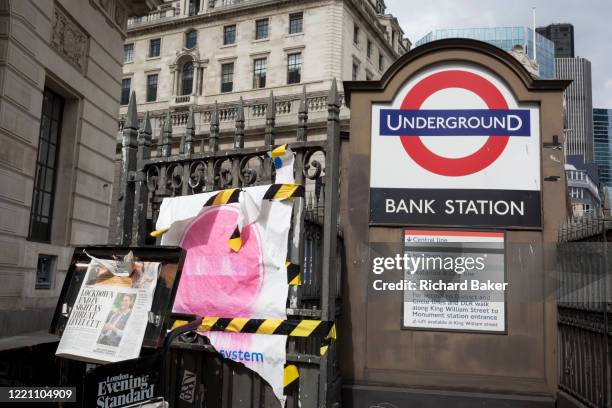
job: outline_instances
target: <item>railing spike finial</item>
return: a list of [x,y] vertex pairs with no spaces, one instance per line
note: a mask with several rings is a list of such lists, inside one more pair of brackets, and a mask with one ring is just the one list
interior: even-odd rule
[[340,100],[337,85],[337,81],[335,77],[334,76],[328,95],[328,106],[334,105],[332,106],[340,107]]
[[124,128],[138,129],[139,128],[136,102],[136,98],[135,91],[132,91],[130,97],[128,105],[127,117],[125,123]]
[[211,120],[210,125],[209,148],[212,153],[218,151],[219,127],[219,115],[218,104],[216,100],[215,102],[214,109]]
[[143,121],[144,124],[143,129],[143,134],[145,135],[145,139],[148,140],[148,144],[150,145],[151,144],[152,132],[152,127],[151,122],[150,115],[149,111],[146,111],[145,114]]
[[243,121],[245,120],[244,115],[244,101],[242,95],[239,100],[239,103],[236,116],[236,121]]
[[304,84],[303,89],[302,96],[300,100],[299,111],[300,115],[302,113],[308,113],[307,95],[306,92],[306,87]]
[[270,91],[270,94],[267,106],[266,113],[266,119],[275,119],[276,113],[276,109],[273,91]]
[[269,147],[273,146],[275,142],[275,128],[276,106],[273,93],[271,90],[266,110],[266,114],[265,137],[265,145]]
[[193,143],[195,136],[195,122],[194,117],[193,106],[190,106],[185,131],[183,138],[183,154],[189,155],[194,152]]
[[244,101],[241,95],[237,110],[235,122],[235,126],[234,149],[240,149],[244,148],[244,131],[245,127],[244,108]]
[[165,120],[162,132],[161,147],[161,156],[167,157],[171,155],[171,141],[173,129],[172,124],[172,119],[170,109],[168,109]]
[[304,85],[303,89],[303,93],[300,102],[298,113],[297,142],[305,142],[307,138],[307,129],[308,113],[308,109],[306,92],[306,88]]
[[146,111],[143,120],[143,127],[140,131],[138,137],[138,152],[137,157],[139,162],[146,159],[150,158],[150,148],[152,141],[152,128],[151,124],[150,115],[148,111]]
[[194,116],[193,107],[192,105],[189,109],[188,120],[187,118],[186,128],[188,129],[195,130],[195,121]]
[[211,120],[211,124],[219,125],[219,113],[218,104],[216,100],[215,101],[213,113]]
[[167,111],[164,123],[163,130],[164,133],[171,133],[172,131],[172,122],[171,113],[169,109]]

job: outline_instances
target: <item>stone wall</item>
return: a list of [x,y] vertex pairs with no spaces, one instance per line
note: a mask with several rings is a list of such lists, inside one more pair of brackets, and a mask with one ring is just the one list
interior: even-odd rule
[[[65,277],[74,245],[107,243],[116,141],[116,123],[120,86],[124,32],[127,9],[121,1],[105,2],[74,0],[1,0],[0,8],[0,336],[48,328],[50,313],[54,308]],[[50,242],[35,242],[28,239],[30,212],[38,146],[43,92],[47,87],[65,99],[61,130],[51,237]],[[55,256],[50,289],[35,289],[36,266],[39,254]],[[101,9],[109,4],[117,9]]]

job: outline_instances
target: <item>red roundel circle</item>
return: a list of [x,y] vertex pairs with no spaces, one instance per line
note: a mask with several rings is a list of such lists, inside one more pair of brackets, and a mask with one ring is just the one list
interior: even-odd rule
[[[425,169],[438,175],[459,177],[473,174],[484,169],[493,163],[501,155],[509,141],[509,136],[489,136],[484,145],[477,151],[467,156],[458,158],[448,158],[436,154],[426,147],[419,136],[400,136],[401,142],[408,155],[418,164]],[[402,102],[401,109],[418,110],[426,99],[435,92],[448,88],[459,88],[468,90],[476,94],[485,102],[489,109],[508,109],[507,102],[496,86],[486,79],[474,73],[460,70],[450,70],[433,74],[423,79],[410,90]]]

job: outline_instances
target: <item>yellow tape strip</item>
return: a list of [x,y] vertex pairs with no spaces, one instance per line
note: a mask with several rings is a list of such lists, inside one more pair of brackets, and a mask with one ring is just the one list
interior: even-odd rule
[[327,339],[333,339],[335,340],[337,335],[336,331],[336,327],[334,322],[327,337]]
[[236,237],[238,238],[231,238],[227,241],[227,245],[235,252],[238,252],[240,249],[242,245],[242,241],[240,237]]
[[198,327],[198,331],[202,332],[209,331],[214,325],[217,322],[218,318],[216,317],[206,317],[204,318],[203,318],[201,323]]
[[292,197],[294,193],[297,189],[300,186],[297,184],[283,184],[279,189],[274,196],[274,199],[277,199],[284,200]]
[[171,228],[167,227],[169,228],[164,228],[157,230],[155,230],[152,232],[150,234],[151,237],[155,237],[155,238],[159,237],[168,231]]
[[299,373],[297,367],[294,365],[287,365],[284,369],[284,379],[283,386],[286,387],[295,381],[299,378]]
[[283,322],[283,320],[269,319],[267,319],[259,326],[256,332],[258,334],[273,334],[277,327],[281,325]]
[[307,337],[320,325],[321,321],[319,320],[302,320],[290,334],[290,336],[295,337]]
[[275,158],[284,155],[288,146],[287,144],[282,144],[284,145],[279,146],[272,150],[271,155],[272,158]]
[[189,322],[185,320],[176,320],[173,324],[171,328],[171,330],[173,330],[179,327],[186,325]]
[[244,326],[250,319],[246,318],[234,318],[230,323],[225,329],[224,331],[237,333],[241,331]]
[[212,204],[213,205],[218,205],[227,204],[227,203],[236,189],[232,189],[228,189],[220,191],[216,196]]

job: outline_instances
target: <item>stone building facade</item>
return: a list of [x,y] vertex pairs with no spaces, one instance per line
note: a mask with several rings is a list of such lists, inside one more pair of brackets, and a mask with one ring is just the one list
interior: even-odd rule
[[[242,97],[245,108],[245,147],[252,146],[263,137],[266,105],[271,92],[275,97],[277,112],[277,144],[295,133],[296,117],[302,92],[306,91],[309,111],[309,139],[325,136],[326,96],[332,80],[363,80],[378,79],[389,65],[411,47],[394,15],[386,13],[384,0],[285,0],[281,1],[261,0],[167,0],[155,11],[146,16],[128,20],[128,34],[124,47],[124,62],[122,82],[122,104],[119,131],[124,123],[130,92],[135,92],[139,115],[149,112],[152,119],[154,151],[160,136],[165,115],[171,111],[174,151],[178,150],[180,136],[184,133],[189,109],[194,111],[197,144],[196,150],[205,145],[214,104],[218,106],[221,132],[220,149],[231,146],[237,105]],[[348,110],[344,105],[341,114],[344,127],[348,128]],[[115,178],[119,180],[120,162],[115,166]],[[121,132],[117,140],[117,158],[121,147]]]
[[116,137],[116,116],[118,111],[123,48],[127,19],[131,16],[145,14],[160,3],[155,0],[1,0],[0,8],[0,337],[37,330],[46,330],[67,270],[74,245],[107,243],[113,181],[113,171]]

